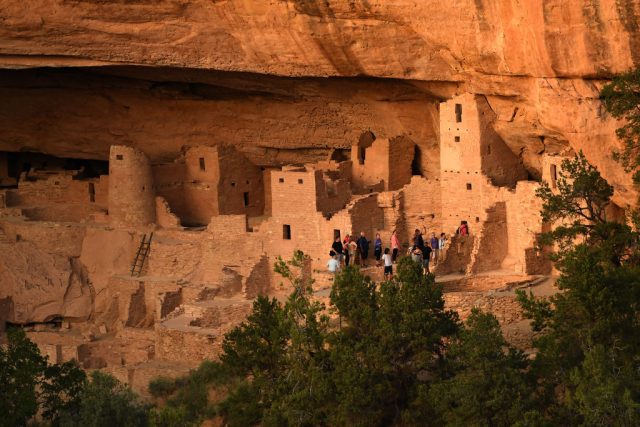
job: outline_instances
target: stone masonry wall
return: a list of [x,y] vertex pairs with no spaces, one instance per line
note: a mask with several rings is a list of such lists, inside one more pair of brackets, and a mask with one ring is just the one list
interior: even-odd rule
[[155,193],[152,173],[149,162],[144,153],[131,147],[123,146],[112,146],[110,151],[109,172],[109,202],[108,207],[109,219],[112,224],[126,226],[139,226],[154,223],[156,218],[155,209]]

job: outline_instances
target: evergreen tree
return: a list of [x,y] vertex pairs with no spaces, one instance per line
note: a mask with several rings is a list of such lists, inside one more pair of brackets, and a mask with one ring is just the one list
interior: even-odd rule
[[430,399],[434,402],[438,414],[446,425],[464,426],[468,425],[485,426],[510,426],[522,421],[523,415],[530,411],[535,412],[533,383],[526,371],[528,367],[528,360],[522,352],[511,347],[504,339],[497,319],[492,315],[474,309],[468,319],[464,328],[448,348],[447,357],[452,375],[435,383],[430,390]]
[[563,423],[597,425],[627,425],[638,418],[636,402],[640,402],[640,373],[638,369],[640,358],[639,310],[640,304],[640,273],[637,250],[638,234],[626,224],[612,221],[604,215],[613,190],[580,153],[575,159],[562,162],[565,173],[558,182],[558,194],[553,194],[546,185],[538,193],[544,202],[542,215],[545,220],[561,222],[545,237],[545,241],[557,244],[560,250],[553,255],[560,274],[557,284],[560,292],[547,299],[538,299],[520,292],[518,297],[535,330],[541,333],[534,343],[539,350],[532,367],[541,387],[540,405],[545,408],[547,418]]
[[6,348],[0,347],[0,421],[0,426],[11,426],[24,425],[30,420],[42,409],[42,418],[49,421],[56,426],[59,422],[59,417],[62,412],[72,412],[77,410],[80,399],[80,393],[86,382],[86,377],[84,373],[77,365],[75,361],[67,362],[60,365],[50,365],[46,357],[41,355],[37,346],[29,340],[22,329],[10,329],[7,334],[8,341]]

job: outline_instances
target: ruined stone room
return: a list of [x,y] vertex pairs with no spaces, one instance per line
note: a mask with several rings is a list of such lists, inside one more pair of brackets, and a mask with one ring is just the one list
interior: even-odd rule
[[[528,364],[545,351],[535,341],[544,334],[521,299],[528,295],[561,310],[558,295],[572,292],[561,243],[540,243],[560,224],[588,224],[588,218],[546,217],[547,198],[562,197],[576,181],[568,164],[581,157],[611,189],[596,218],[634,230],[631,219],[639,197],[633,178],[635,164],[622,164],[617,152],[629,146],[620,127],[633,120],[608,108],[606,87],[640,65],[640,3],[620,0],[463,0],[450,2],[398,0],[219,0],[98,1],[76,0],[0,0],[0,348],[12,348],[10,331],[20,331],[51,366],[74,366],[87,375],[86,388],[102,373],[147,405],[142,424],[106,417],[103,425],[560,425],[559,413],[574,414],[564,425],[634,425],[637,406],[619,424],[613,410],[592,424],[586,409],[569,402],[565,412],[532,406],[486,423],[471,409],[466,418],[454,418],[463,402],[433,403],[432,418],[407,418],[419,389],[438,390],[431,368],[416,369],[412,385],[389,404],[389,388],[370,406],[340,402],[350,408],[319,414],[310,409],[287,415],[298,403],[281,404],[274,419],[263,398],[257,419],[240,419],[221,396],[235,396],[233,389],[206,385],[209,413],[182,413],[174,424],[162,417],[180,398],[179,383],[208,361],[226,371],[233,340],[251,321],[263,296],[285,308],[303,293],[308,305],[319,304],[327,335],[345,333],[359,323],[342,312],[336,295],[355,274],[382,308],[387,284],[403,290],[403,269],[416,269],[421,286],[437,290],[441,313],[452,313],[456,330],[467,332],[480,312],[492,318],[504,344],[497,354],[517,354]],[[61,425],[62,405],[52,415],[43,406],[10,425]],[[444,335],[427,360],[447,359],[449,345],[465,335]],[[541,423],[521,424],[515,413],[536,410]],[[160,377],[175,388],[161,399],[153,387]],[[380,408],[380,419],[357,422],[356,413],[373,415]],[[580,234],[572,236],[569,248],[592,241]],[[633,258],[628,250],[615,267],[627,268]],[[260,376],[252,371],[242,379],[255,388]],[[564,402],[557,383],[553,397],[544,401]],[[339,341],[329,339],[320,348],[329,349]],[[30,387],[41,402],[41,385]],[[639,76],[633,94],[638,109]],[[383,387],[372,379],[364,389]],[[338,380],[329,394],[340,395]],[[451,368],[441,380],[456,378]],[[291,276],[282,276],[281,259]],[[365,367],[368,355],[356,356]]]

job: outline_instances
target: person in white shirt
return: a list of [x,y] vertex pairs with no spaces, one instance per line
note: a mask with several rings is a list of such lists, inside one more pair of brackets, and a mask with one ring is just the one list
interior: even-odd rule
[[390,252],[389,248],[385,248],[384,253],[385,254],[381,257],[384,263],[384,274],[385,280],[390,280],[393,275],[393,258]]
[[331,258],[329,260],[327,264],[328,271],[335,274],[336,273],[340,271],[340,263],[338,260],[334,251],[331,251],[329,254]]

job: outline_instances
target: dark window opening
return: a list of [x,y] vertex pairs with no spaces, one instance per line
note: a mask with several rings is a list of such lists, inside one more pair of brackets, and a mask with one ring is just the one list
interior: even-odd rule
[[94,183],[90,183],[89,182],[88,187],[90,202],[95,202],[95,187]]
[[287,224],[284,224],[283,227],[283,239],[286,240],[291,240],[291,226]]
[[414,145],[414,154],[411,167],[412,169],[412,175],[422,176],[422,159],[421,150],[419,146],[418,145]]
[[232,181],[231,184],[232,187],[235,187],[236,183]]
[[249,205],[249,192],[245,192],[243,193],[243,197],[244,207],[250,206]]
[[334,151],[333,151],[330,159],[339,163],[344,161],[349,160],[348,150],[338,149],[334,149]]
[[456,122],[460,123],[461,121],[462,123],[462,105],[460,104],[455,104],[455,108]]
[[146,190],[145,189],[145,186],[142,186],[142,191]]
[[117,156],[116,154],[116,159],[119,160],[123,160],[123,155],[119,154]]
[[250,181],[248,180],[246,180],[246,184],[249,185],[250,183]]
[[557,169],[555,164],[551,164],[550,167],[550,172],[551,182],[552,188],[556,188],[557,174]]
[[303,179],[298,179],[298,183],[301,184],[303,184]]
[[366,153],[366,148],[364,147],[358,147],[358,160],[360,165],[364,165],[365,161]]
[[341,236],[340,230],[338,229],[334,229],[333,232],[333,237],[334,241],[338,238],[342,237]]
[[475,219],[476,222],[479,222],[480,220],[479,216],[478,218],[477,216]]
[[279,178],[279,183],[284,183],[284,178]]
[[472,185],[471,183],[467,183],[466,185],[466,189],[468,190],[472,190]]
[[491,146],[490,143],[487,147],[487,154],[491,154]]
[[455,142],[460,142],[460,136],[455,136],[454,139]]
[[200,159],[199,157],[199,167],[201,171],[205,171],[206,169],[205,162],[205,158],[201,157]]

